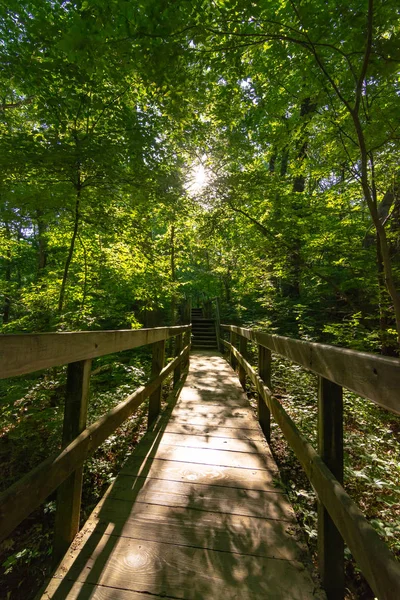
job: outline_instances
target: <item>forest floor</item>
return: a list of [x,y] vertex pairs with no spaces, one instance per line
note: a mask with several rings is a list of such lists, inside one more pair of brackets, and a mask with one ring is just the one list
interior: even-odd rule
[[[399,460],[400,418],[351,393],[346,393],[344,399],[345,425],[345,488],[396,555],[400,556],[400,475]],[[1,492],[60,447],[63,412],[62,400],[65,389],[66,368],[0,381],[0,452]],[[51,558],[55,509],[55,494],[15,530],[12,535],[0,545],[0,588],[6,600],[29,600],[34,597],[46,576]],[[148,351],[140,349],[98,359],[93,365],[88,425],[96,420],[149,378],[152,359]],[[96,452],[85,464],[81,519],[82,525],[146,430],[147,424],[147,406],[145,402],[136,414],[125,422]],[[317,377],[280,358],[273,358],[273,390],[301,431],[316,447],[316,419]],[[315,563],[317,534],[316,521],[316,496],[295,456],[286,443],[277,425],[272,422],[271,447],[281,473],[283,483],[306,537]],[[346,549],[346,574],[347,600],[375,598]],[[248,394],[251,404],[255,405],[254,391],[249,385]],[[256,367],[256,352],[250,352],[250,362]],[[170,388],[168,383],[164,388],[164,403]]]

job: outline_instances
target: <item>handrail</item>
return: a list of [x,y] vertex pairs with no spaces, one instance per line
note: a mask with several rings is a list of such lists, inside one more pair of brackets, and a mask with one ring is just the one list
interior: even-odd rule
[[[152,426],[161,409],[161,397],[162,383],[173,371],[175,387],[181,380],[181,368],[189,361],[191,325],[177,327],[168,327],[138,330],[36,334],[0,336],[0,364],[3,368],[2,377],[30,372],[68,362],[67,385],[63,429],[62,450],[41,463],[0,495],[0,541],[9,535],[17,525],[42,503],[52,493],[58,488],[54,553],[55,558],[61,558],[78,531],[82,484],[82,466],[87,457],[96,450],[113,431],[138,409],[145,399],[150,398],[149,405],[148,427]],[[153,354],[151,379],[145,386],[140,388],[90,426],[86,428],[87,402],[92,358],[152,343]],[[175,358],[164,367],[165,340],[171,337],[176,337]],[[182,350],[184,333],[186,340]]]
[[0,334],[0,378],[6,378],[30,373],[35,371],[66,364],[80,360],[90,359],[168,339],[186,331],[188,326],[175,326],[171,327],[146,328],[134,330],[118,330],[46,333],[30,334]]
[[304,367],[309,370],[374,402],[389,411],[400,414],[400,360],[352,350],[270,334],[256,330],[227,325],[221,325],[222,329],[230,331],[256,343]]
[[[304,469],[318,496],[318,555],[321,578],[329,599],[339,600],[344,595],[343,539],[348,546],[374,593],[381,600],[390,600],[400,596],[400,565],[357,506],[343,489],[343,449],[342,384],[395,412],[399,411],[398,395],[400,371],[400,361],[339,348],[295,340],[229,325],[222,325],[221,329],[230,332],[231,340],[222,342],[230,353],[233,368],[238,367],[240,380],[244,384],[246,374],[256,387],[258,398],[259,421],[268,440],[270,413],[274,416],[288,442]],[[302,435],[279,401],[273,397],[270,387],[271,363],[271,350],[303,366],[319,375],[318,413],[318,454]],[[253,340],[259,345],[259,375],[255,372],[245,357],[247,340]],[[376,375],[377,392],[373,391],[373,381],[371,374]],[[384,402],[376,401],[385,389]],[[234,346],[240,336],[240,351]],[[382,377],[387,377],[389,382],[386,388]],[[363,373],[368,378],[367,385],[362,380]],[[393,390],[397,381],[396,397]]]

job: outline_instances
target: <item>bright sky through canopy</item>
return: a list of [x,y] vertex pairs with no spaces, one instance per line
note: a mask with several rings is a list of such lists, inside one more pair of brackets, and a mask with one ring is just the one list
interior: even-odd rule
[[187,189],[190,194],[194,195],[198,193],[207,185],[209,178],[207,171],[202,163],[196,163],[192,168],[189,175],[187,185]]

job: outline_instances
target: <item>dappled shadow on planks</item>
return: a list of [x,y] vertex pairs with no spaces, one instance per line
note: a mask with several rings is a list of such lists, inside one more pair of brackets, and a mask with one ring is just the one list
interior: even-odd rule
[[48,588],[48,596],[60,600],[68,597],[74,600],[99,599],[136,600],[150,596],[196,600],[229,596],[243,600],[263,597],[299,600],[321,596],[302,563],[304,549],[297,539],[298,532],[293,512],[281,490],[276,487],[277,470],[252,413],[244,402],[245,398],[231,369],[220,357],[197,353],[192,359],[193,368],[170,419],[170,408],[153,432],[145,437],[88,523],[82,540],[66,559]]
[[[130,503],[121,503],[120,509],[118,513],[118,520],[113,523],[104,521],[101,517],[103,510],[107,508],[108,494],[102,500],[92,516],[88,521],[80,534],[76,538],[70,549],[70,556],[73,560],[68,560],[68,553],[58,570],[62,578],[57,585],[51,597],[56,600],[60,600],[71,597],[77,600],[86,600],[92,597],[95,590],[93,586],[99,579],[118,541],[125,523],[129,517],[133,503],[144,485],[154,457],[146,454],[141,461],[140,472],[141,476],[135,479],[132,489],[132,495]],[[175,406],[182,388],[186,380],[186,373],[177,387],[173,398],[159,420],[155,424],[152,431],[143,438],[137,447],[152,445],[154,449],[158,446],[172,410]],[[81,554],[87,556],[96,556],[94,562],[90,569],[90,577],[91,585],[79,586],[78,590],[73,591],[74,581],[86,580],[86,574],[82,572],[88,569],[80,560]],[[106,537],[106,543],[100,546],[99,541],[111,524],[111,529]],[[81,549],[76,558],[73,553],[74,547]]]

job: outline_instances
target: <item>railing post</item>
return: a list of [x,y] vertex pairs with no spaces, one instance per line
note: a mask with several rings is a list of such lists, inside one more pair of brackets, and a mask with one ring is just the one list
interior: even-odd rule
[[[236,370],[237,364],[237,362],[233,352],[230,352],[230,362],[233,369]],[[237,337],[235,332],[230,331],[230,342],[232,346],[236,347],[236,343]]]
[[191,322],[192,303],[192,297],[190,297],[188,303],[188,324],[192,323]]
[[[259,376],[268,388],[271,389],[271,351],[260,344],[258,346],[258,366]],[[270,422],[271,418],[270,411],[259,393],[257,396],[258,419],[262,430],[268,443],[270,442]]]
[[[64,555],[79,529],[83,471],[83,467],[79,467],[58,487],[57,495],[53,557],[54,565]],[[87,411],[91,368],[92,361],[89,359],[68,364],[62,440],[62,445],[66,446],[86,428]]]
[[[183,335],[183,348],[184,348],[189,345],[189,351],[190,353],[191,339],[191,328],[188,328]],[[185,368],[189,366],[190,359],[189,352],[187,356],[187,358],[183,361],[182,366],[182,368]]]
[[[152,344],[152,364],[151,377],[154,378],[160,373],[164,366],[165,358],[165,339]],[[148,428],[150,428],[161,411],[161,404],[162,384],[149,396]]]
[[220,327],[221,323],[220,318],[220,302],[219,297],[215,297],[215,322],[216,330],[217,346],[219,351],[223,353],[223,345],[221,341],[221,332]]
[[[182,334],[178,334],[175,338],[175,356],[178,356],[182,350],[183,336]],[[173,382],[174,386],[179,382],[181,375],[181,369],[182,363],[180,363],[174,370]]]
[[[238,375],[239,381],[241,385],[244,390],[246,389],[246,372],[244,368],[239,363],[238,368]],[[239,349],[240,353],[243,357],[243,358],[247,359],[247,339],[242,336],[240,336],[239,343]]]
[[[343,484],[343,400],[342,387],[320,376],[319,377],[318,404],[318,453],[339,482]],[[322,503],[318,501],[318,556],[319,568],[322,584],[327,594],[328,600],[342,600],[344,596],[344,543],[340,534]]]

